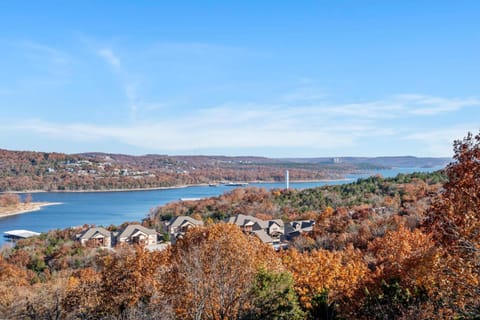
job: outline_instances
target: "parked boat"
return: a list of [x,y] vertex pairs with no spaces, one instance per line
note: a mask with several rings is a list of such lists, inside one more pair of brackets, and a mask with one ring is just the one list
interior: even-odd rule
[[225,186],[238,187],[236,186],[240,187],[242,186],[246,186],[249,184],[246,182],[228,182],[230,183],[226,183]]

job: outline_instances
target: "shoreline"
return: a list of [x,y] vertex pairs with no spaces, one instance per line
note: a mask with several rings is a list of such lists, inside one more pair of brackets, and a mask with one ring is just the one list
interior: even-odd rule
[[[348,178],[336,178],[334,179],[326,179],[302,180],[290,180],[289,182],[290,184],[295,183],[307,183],[326,182],[346,181],[351,181],[356,179]],[[253,182],[248,182],[251,183],[259,184],[278,183],[285,183],[285,181],[251,181]]]
[[160,187],[142,188],[120,189],[105,189],[100,190],[96,189],[76,190],[55,190],[51,191],[43,190],[37,190],[15,191],[8,191],[0,192],[1,193],[25,194],[46,193],[86,193],[119,192],[123,192],[146,191],[164,190],[173,189],[181,189],[190,187],[203,186],[208,186],[208,184],[193,184],[191,185],[182,185],[167,187]]
[[0,208],[0,218],[12,216],[25,213],[37,211],[41,210],[43,207],[47,206],[58,205],[63,204],[60,202],[33,202],[28,204],[22,203],[16,206],[8,207],[4,208]]
[[[53,191],[39,190],[13,191],[0,192],[1,193],[25,194],[44,193],[82,193],[123,192],[150,191],[161,190],[180,189],[192,187],[205,187],[210,185],[207,183],[201,183],[197,184],[193,184],[164,187],[137,188],[125,189],[111,189],[99,190],[95,189],[79,190],[57,190]],[[350,181],[355,180],[350,178],[337,178],[333,179],[325,179],[303,180],[291,180],[289,184],[296,183],[306,183],[325,182],[346,181]],[[275,180],[267,181],[264,180],[260,181],[248,181],[247,184],[260,184],[279,183],[283,183],[283,181],[273,181]],[[222,184],[217,185],[222,187]]]

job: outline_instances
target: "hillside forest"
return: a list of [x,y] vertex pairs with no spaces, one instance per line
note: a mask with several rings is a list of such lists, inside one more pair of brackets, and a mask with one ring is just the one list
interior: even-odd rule
[[[301,190],[268,190],[254,188],[236,189],[221,196],[202,200],[173,203],[154,209],[142,223],[161,231],[163,222],[179,215],[188,215],[204,221],[205,226],[190,229],[183,238],[165,250],[149,252],[139,247],[125,247],[113,251],[84,247],[74,240],[79,229],[56,230],[18,242],[16,247],[3,249],[0,258],[0,318],[13,319],[479,319],[480,310],[480,135],[470,135],[454,143],[454,160],[441,172],[401,175],[388,179],[376,176],[348,184]],[[237,226],[223,222],[225,218],[238,213],[253,215],[261,219],[279,218],[285,221],[312,219],[316,222],[312,232],[296,238],[288,249],[276,251],[256,238],[243,233]],[[119,226],[109,226],[110,231]]]
[[285,170],[289,170],[291,181],[332,179],[341,178],[350,173],[364,172],[368,170],[396,166],[418,167],[423,166],[438,166],[447,163],[450,159],[440,158],[392,157],[368,158],[324,158],[302,159],[274,159],[259,157],[193,156],[178,156],[156,155],[133,156],[127,155],[98,153],[70,154],[26,151],[12,151],[0,149],[0,192],[17,191],[90,191],[156,188],[202,184],[213,184],[235,182],[274,181],[284,181]]

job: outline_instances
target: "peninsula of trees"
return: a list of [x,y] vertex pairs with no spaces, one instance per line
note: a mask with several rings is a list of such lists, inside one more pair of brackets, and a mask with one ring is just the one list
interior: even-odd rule
[[2,217],[14,215],[28,212],[40,210],[44,206],[55,205],[60,203],[46,202],[32,202],[32,196],[28,194],[24,197],[23,202],[19,195],[10,193],[0,194],[0,218]]

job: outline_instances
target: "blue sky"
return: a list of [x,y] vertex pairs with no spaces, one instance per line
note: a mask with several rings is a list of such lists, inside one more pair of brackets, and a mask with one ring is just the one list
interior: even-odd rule
[[461,138],[469,131],[477,133],[480,127],[480,1],[393,1],[333,0],[324,1],[1,1],[0,7],[0,148],[19,150],[57,151],[70,153],[92,151],[127,153],[256,155],[278,157],[409,155],[424,156],[452,156],[452,141]]

